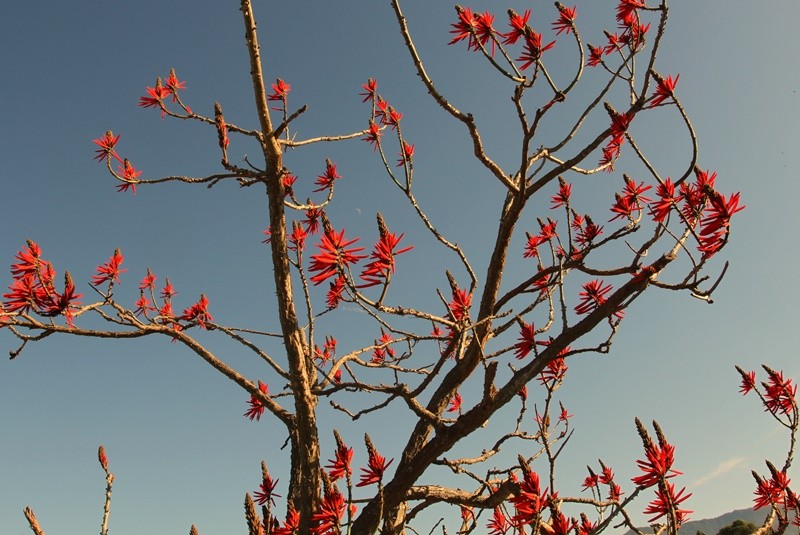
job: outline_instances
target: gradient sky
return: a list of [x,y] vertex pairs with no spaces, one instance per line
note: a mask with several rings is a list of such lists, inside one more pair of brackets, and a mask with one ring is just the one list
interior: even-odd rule
[[[0,10],[3,83],[0,149],[4,162],[0,191],[4,223],[0,239],[0,264],[8,265],[28,237],[37,241],[60,274],[68,268],[85,295],[93,269],[120,246],[128,269],[116,296],[136,300],[136,285],[149,265],[162,281],[168,276],[180,292],[177,307],[189,305],[204,291],[219,323],[276,331],[263,230],[267,224],[262,192],[223,184],[212,189],[176,184],[140,188],[137,195],[115,193],[113,181],[93,159],[93,140],[109,129],[123,135],[117,148],[150,178],[173,174],[201,176],[220,169],[215,131],[197,124],[159,118],[158,112],[136,107],[138,97],[172,66],[187,83],[186,103],[209,116],[217,99],[231,122],[256,127],[238,2],[200,1],[85,2],[5,2]],[[780,461],[789,439],[753,399],[740,397],[734,363],[753,370],[763,361],[798,378],[796,333],[798,243],[795,233],[799,187],[792,164],[800,134],[800,78],[793,41],[800,3],[784,0],[763,4],[742,0],[675,0],[657,70],[681,76],[677,91],[700,136],[700,167],[717,171],[722,192],[740,191],[747,208],[734,219],[731,244],[710,265],[712,277],[727,259],[731,265],[710,306],[683,294],[652,290],[629,310],[609,355],[575,358],[559,397],[574,415],[575,433],[558,474],[561,495],[578,493],[587,466],[602,458],[625,483],[635,472],[641,448],[632,418],[657,419],[677,449],[676,467],[686,474],[676,481],[695,494],[685,505],[700,519],[750,505],[754,484],[749,470],[765,471],[764,457]],[[260,461],[265,458],[274,474],[287,484],[282,428],[268,417],[255,424],[242,417],[248,396],[187,351],[163,338],[120,343],[53,336],[0,366],[0,533],[27,534],[22,507],[32,505],[48,534],[92,533],[100,522],[105,481],[95,459],[98,444],[105,444],[116,479],[110,523],[112,534],[185,533],[194,522],[203,534],[243,532],[242,499],[260,483]],[[368,76],[379,79],[381,93],[404,114],[404,134],[416,145],[415,181],[422,204],[482,267],[499,206],[499,190],[470,159],[466,133],[433,103],[415,77],[387,2],[359,1],[255,2],[267,76],[292,83],[290,106],[310,105],[297,127],[305,137],[364,129],[369,114],[357,95]],[[354,235],[373,236],[376,209],[417,248],[400,262],[414,275],[394,289],[420,300],[447,286],[442,271],[453,259],[435,252],[408,209],[391,189],[369,145],[353,141],[289,153],[288,164],[308,182],[323,169],[326,156],[336,161],[344,177],[337,186],[336,221]],[[490,150],[502,161],[513,161],[510,87],[495,80],[480,58],[461,45],[446,47],[454,11],[449,3],[413,0],[404,5],[419,50],[439,88],[461,108],[475,113]],[[327,413],[363,458],[359,437],[367,429],[388,458],[406,429],[390,415],[352,425]],[[599,44],[603,27],[612,28],[614,1],[578,1],[583,40]],[[637,127],[666,159],[686,145],[685,134],[667,119],[661,124],[653,117]],[[493,9],[501,26],[506,8],[533,9],[532,25],[550,37],[551,2],[474,2],[473,10]],[[208,345],[252,380],[263,372],[251,357],[208,336]],[[371,340],[375,332],[358,333],[356,313],[346,310],[323,325],[342,340]],[[573,61],[573,43],[561,38],[551,61]],[[232,160],[257,152],[233,141]],[[589,209],[601,211],[613,202],[613,190]],[[0,345],[13,350],[17,340],[0,331]],[[332,456],[331,437],[324,436],[324,458]],[[620,180],[616,173],[595,180]]]

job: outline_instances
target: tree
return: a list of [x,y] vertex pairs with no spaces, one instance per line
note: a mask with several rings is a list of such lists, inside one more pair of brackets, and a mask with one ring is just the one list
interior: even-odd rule
[[[252,5],[241,2],[259,127],[250,129],[228,120],[219,104],[205,116],[183,101],[184,84],[174,71],[148,88],[139,105],[157,109],[165,116],[203,123],[216,130],[222,170],[202,177],[173,176],[147,180],[122,151],[119,135],[109,132],[97,138],[97,158],[117,180],[121,193],[164,181],[213,186],[228,182],[264,192],[268,203],[268,240],[276,296],[277,334],[250,325],[234,328],[212,318],[213,293],[173,309],[174,290],[168,279],[159,292],[155,274],[148,272],[140,282],[138,300],[118,297],[125,258],[118,249],[96,270],[88,303],[68,273],[57,283],[54,266],[33,240],[19,251],[3,306],[4,326],[21,340],[14,357],[29,343],[56,334],[116,338],[163,335],[185,346],[251,395],[247,416],[258,420],[267,412],[285,427],[290,446],[291,476],[287,490],[290,525],[296,522],[301,532],[322,532],[343,522],[355,532],[397,532],[427,506],[443,502],[493,511],[492,530],[502,531],[507,522],[540,525],[549,508],[550,524],[569,530],[573,524],[560,508],[569,498],[555,498],[554,464],[570,434],[568,411],[554,397],[569,360],[587,352],[607,353],[628,308],[647,288],[682,290],[707,301],[719,282],[703,274],[709,260],[727,244],[732,215],[741,209],[738,193],[728,196],[716,190],[716,174],[700,168],[695,134],[675,92],[678,77],[659,75],[654,64],[667,23],[667,2],[651,8],[626,0],[617,7],[618,31],[605,37],[607,45],[585,47],[576,23],[576,10],[557,4],[552,25],[561,42],[575,41],[575,62],[572,73],[546,62],[552,44],[534,29],[548,23],[511,12],[506,32],[497,29],[492,15],[458,7],[450,44],[464,46],[483,57],[507,85],[520,132],[516,159],[508,164],[491,156],[477,120],[440,93],[425,65],[397,1],[392,4],[400,32],[420,79],[443,112],[464,127],[476,160],[504,197],[491,250],[476,261],[437,221],[413,188],[415,144],[402,133],[403,114],[392,106],[372,78],[364,84],[365,128],[350,133],[298,139],[294,126],[306,110],[289,106],[290,85],[284,81],[266,82]],[[313,187],[293,175],[291,148],[299,154],[310,144],[362,139],[371,145],[389,179],[425,231],[451,256],[435,275],[423,265],[417,275],[435,278],[436,296],[419,306],[393,291],[399,278],[411,276],[412,240],[378,213],[375,247],[366,250],[336,221],[334,189],[343,174],[334,159],[323,162]],[[358,485],[365,502],[355,514],[344,507],[347,501],[332,480],[345,477],[348,498],[352,492],[350,460],[352,437],[344,434],[326,472],[319,436],[332,433],[319,420],[321,399],[355,419],[394,403],[406,407],[415,424],[404,447],[384,457],[386,446],[364,439],[369,461]],[[638,427],[647,456],[637,488],[658,488],[647,513],[676,529],[686,511],[677,507],[688,495],[671,484],[672,448],[657,425],[655,442],[641,423]],[[673,180],[657,170],[635,138],[636,125],[662,107],[686,124],[688,142],[681,173]],[[334,335],[320,325],[345,305],[359,308],[373,324],[367,342],[342,349]],[[618,518],[636,493],[623,501],[610,467],[602,466],[596,479],[590,471],[591,505],[608,511],[601,528]],[[485,451],[451,459],[449,451],[519,399],[517,426],[497,430]],[[264,381],[247,379],[204,342],[215,335],[248,349],[265,362]],[[586,203],[572,196],[585,174],[609,178],[612,205],[586,211]],[[542,387],[545,403],[530,434],[521,428],[529,383]],[[431,484],[424,478],[440,465],[465,476],[473,491]],[[515,441],[537,441],[539,453],[499,464],[501,449]],[[268,531],[274,482],[264,466],[260,499]],[[564,133],[546,126],[574,99],[576,111]],[[256,142],[262,160],[254,163],[235,150],[240,137]],[[548,490],[543,491],[531,463],[539,454],[547,458]],[[577,90],[601,74],[604,79],[590,99],[581,98]],[[278,357],[258,340],[276,334],[285,353]],[[512,261],[525,262],[526,276],[507,273]],[[625,165],[641,176],[605,174]],[[465,530],[473,527],[478,513],[464,513]],[[248,507],[252,532],[257,524],[253,501]]]
[[740,519],[720,529],[717,535],[750,535],[758,530],[758,526],[750,522],[746,522]]

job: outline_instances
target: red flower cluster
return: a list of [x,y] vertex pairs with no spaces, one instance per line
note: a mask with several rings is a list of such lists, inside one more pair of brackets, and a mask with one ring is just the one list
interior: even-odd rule
[[642,488],[647,488],[656,485],[660,482],[683,473],[671,469],[674,459],[674,455],[675,447],[665,441],[664,443],[658,446],[649,440],[645,450],[646,459],[635,461],[644,474],[639,476],[632,478],[633,483]]
[[[282,101],[285,108],[288,95],[291,89],[291,85],[287,83],[283,80],[277,77],[276,83],[272,84],[271,85],[273,92],[268,95],[268,100],[277,101]],[[280,110],[283,108],[274,108]]]
[[262,465],[264,468],[262,476],[262,482],[259,487],[259,490],[254,493],[254,497],[259,505],[264,505],[268,503],[274,506],[275,504],[274,497],[280,497],[280,495],[274,493],[275,487],[277,486],[278,480],[277,479],[273,480],[263,464]]
[[335,180],[342,178],[342,177],[337,171],[336,164],[326,160],[326,168],[324,173],[317,176],[315,183],[319,188],[312,191],[317,192],[323,191],[328,189],[332,189]]
[[370,256],[371,260],[364,268],[359,277],[366,282],[362,287],[369,287],[388,283],[392,275],[395,271],[395,256],[413,249],[413,245],[397,250],[396,249],[405,234],[397,236],[393,233],[389,232],[381,218],[379,218],[379,225],[380,237],[374,248]]
[[311,529],[311,533],[315,535],[319,535],[338,534],[342,517],[345,511],[345,499],[335,486],[331,486],[326,491],[317,511],[312,516],[311,520],[314,525]]
[[329,476],[332,482],[344,477],[349,479],[352,474],[351,467],[351,463],[353,455],[353,449],[346,446],[346,445],[336,433],[337,446],[337,449],[335,453],[334,459],[328,461],[330,464],[325,467],[329,470]]
[[367,256],[355,254],[364,248],[347,248],[360,239],[358,238],[347,241],[344,237],[345,229],[337,234],[332,228],[325,231],[320,243],[315,245],[320,249],[320,253],[311,256],[311,264],[308,270],[317,273],[310,279],[316,286],[325,280],[340,273],[339,269],[345,269]]
[[5,313],[14,313],[25,314],[32,311],[37,314],[44,317],[54,317],[63,314],[69,326],[73,325],[73,308],[81,303],[77,300],[83,295],[76,292],[75,286],[69,273],[65,272],[64,283],[64,290],[59,293],[55,288],[54,281],[56,273],[51,263],[41,258],[41,248],[34,242],[28,239],[27,246],[15,255],[17,263],[11,265],[12,282],[7,293],[3,294],[4,299],[3,308]]
[[673,508],[677,523],[679,527],[688,517],[692,510],[678,509],[678,505],[693,495],[691,493],[685,494],[685,487],[676,493],[674,484],[670,483],[664,485],[659,487],[656,492],[656,497],[643,512],[646,515],[653,515],[647,522],[653,523],[660,518],[668,515]]
[[383,456],[379,454],[372,444],[368,437],[366,437],[366,442],[368,453],[368,464],[367,468],[361,468],[360,482],[355,486],[362,487],[377,483],[380,485],[385,471],[392,463],[393,459],[387,462]]
[[576,6],[569,8],[557,3],[556,6],[559,12],[559,19],[552,24],[553,29],[556,30],[556,34],[559,35],[563,32],[567,34],[571,33],[574,29],[574,22],[577,15],[576,10]]
[[517,359],[523,359],[534,349],[536,344],[535,337],[536,331],[533,323],[528,324],[523,322],[520,329],[520,335],[518,341],[514,346],[515,350],[514,352]]
[[[259,420],[266,408],[261,399],[254,395],[252,395],[249,401],[250,408],[243,415],[247,417],[251,420]],[[265,396],[269,395],[268,385],[259,380],[258,385],[259,389]]]
[[790,480],[784,471],[779,471],[768,462],[768,467],[771,472],[771,479],[764,479],[752,472],[757,482],[756,497],[754,500],[754,509],[757,510],[765,506],[780,505],[786,504],[793,509],[797,509],[797,497],[792,494],[789,488]]
[[199,324],[201,328],[206,329],[206,322],[214,320],[208,311],[208,300],[204,294],[201,295],[198,301],[189,307],[185,309],[180,319],[184,321],[195,321]]
[[678,82],[680,74],[678,74],[674,79],[671,75],[666,78],[657,77],[657,87],[655,92],[650,101],[649,108],[653,108],[658,106],[668,99],[674,99],[674,90]]
[[621,151],[621,147],[625,140],[625,135],[629,126],[635,115],[633,112],[623,113],[617,113],[609,108],[608,111],[611,117],[611,123],[609,132],[610,140],[602,150],[603,155],[598,165],[607,165],[606,171],[613,171],[615,161],[618,157]]
[[97,274],[92,277],[92,284],[96,286],[106,282],[120,284],[119,275],[127,270],[121,268],[124,258],[119,249],[117,248],[114,253],[107,262],[101,265],[96,268]]
[[550,500],[549,489],[541,490],[539,477],[537,473],[525,467],[523,480],[520,484],[519,491],[509,501],[514,505],[516,514],[510,519],[515,526],[520,526],[537,522],[540,518],[542,513],[550,504]]
[[626,175],[623,176],[625,183],[625,187],[622,192],[615,194],[615,203],[610,210],[616,214],[610,221],[620,218],[626,218],[633,222],[638,216],[634,216],[634,213],[640,214],[643,208],[641,203],[647,203],[652,200],[642,194],[651,189],[651,186],[645,186],[643,182],[638,185]]
[[[575,307],[576,314],[586,314],[594,311],[606,301],[606,296],[613,288],[610,284],[603,287],[603,280],[597,279],[583,284],[583,290],[579,294],[581,300]],[[620,319],[624,316],[624,311],[620,310],[615,310],[613,315]]]

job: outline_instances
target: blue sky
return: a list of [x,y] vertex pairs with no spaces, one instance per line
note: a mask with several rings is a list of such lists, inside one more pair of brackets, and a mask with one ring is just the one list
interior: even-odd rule
[[[2,7],[3,118],[0,141],[4,164],[0,192],[5,224],[0,239],[0,263],[8,265],[28,237],[37,241],[60,274],[68,268],[86,295],[93,270],[120,246],[128,269],[117,295],[136,300],[136,286],[148,266],[163,280],[169,276],[186,307],[205,291],[216,319],[224,324],[276,330],[263,230],[266,226],[265,199],[259,191],[222,184],[212,189],[175,184],[140,188],[137,195],[115,193],[112,179],[92,160],[93,140],[109,129],[122,135],[118,148],[149,178],[173,174],[202,176],[220,169],[214,130],[165,118],[135,105],[145,88],[174,67],[187,85],[186,102],[207,116],[219,100],[230,122],[256,127],[240,14],[233,2],[142,2],[8,3]],[[799,136],[800,83],[791,36],[800,13],[797,2],[774,0],[768,8],[741,0],[674,1],[657,70],[681,76],[677,91],[700,137],[700,167],[717,171],[722,192],[741,191],[747,209],[735,217],[732,241],[711,267],[714,274],[726,259],[732,263],[710,306],[683,294],[652,290],[629,310],[609,355],[574,359],[559,397],[574,415],[574,433],[558,475],[561,494],[578,493],[587,466],[601,458],[628,482],[642,453],[632,418],[657,419],[677,448],[676,466],[693,497],[686,504],[699,519],[750,505],[754,484],[749,470],[764,471],[763,458],[779,459],[788,439],[752,399],[740,398],[734,362],[753,370],[763,361],[797,378],[795,265],[800,261],[794,229],[798,187],[793,161]],[[28,347],[17,360],[0,362],[0,532],[27,533],[22,507],[32,505],[48,533],[79,533],[95,530],[100,519],[104,484],[95,449],[104,443],[116,478],[111,517],[112,534],[185,533],[194,522],[204,534],[243,529],[243,494],[258,487],[262,458],[286,484],[281,426],[267,417],[256,424],[243,418],[247,395],[179,346],[160,339],[119,343],[52,337]],[[413,73],[387,2],[354,0],[346,3],[255,2],[267,78],[281,77],[291,84],[290,106],[309,104],[309,111],[296,124],[303,137],[364,129],[369,114],[357,94],[368,77],[378,78],[381,93],[404,114],[403,132],[415,145],[415,182],[422,204],[482,267],[499,206],[499,188],[471,161],[465,132],[432,103]],[[323,170],[326,156],[336,161],[344,177],[337,186],[336,222],[370,242],[376,209],[417,248],[399,262],[411,275],[392,289],[419,302],[436,303],[433,289],[447,287],[442,270],[454,260],[432,249],[420,225],[388,185],[378,161],[366,143],[355,141],[289,153],[288,165],[309,182]],[[446,47],[455,13],[448,3],[408,1],[404,7],[420,52],[440,90],[477,117],[490,150],[502,161],[513,162],[510,87],[495,80],[481,59],[461,45]],[[405,430],[391,415],[352,425],[325,411],[325,425],[338,425],[360,456],[359,437],[367,429],[387,458]],[[653,151],[667,169],[686,137],[666,115],[641,127],[641,136],[664,150]],[[614,1],[577,3],[584,41],[600,43],[602,27],[612,28]],[[533,23],[548,39],[553,12],[551,2],[479,2],[472,9],[493,9],[501,25],[506,8],[533,9]],[[325,318],[323,329],[352,344],[373,338],[353,311]],[[251,357],[209,336],[203,339],[247,376],[256,380],[263,371]],[[551,57],[572,61],[573,43],[562,37]],[[613,189],[606,189],[600,205],[586,208],[599,211],[613,202]],[[0,345],[12,350],[16,340],[0,331]],[[233,145],[233,160],[256,148]],[[331,436],[324,436],[325,458],[332,456]],[[512,258],[512,275],[523,268],[522,258]],[[617,173],[597,180],[619,180]]]

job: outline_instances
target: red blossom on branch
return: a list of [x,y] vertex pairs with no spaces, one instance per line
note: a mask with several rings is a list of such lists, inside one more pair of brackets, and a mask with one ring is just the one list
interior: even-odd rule
[[329,278],[335,276],[340,273],[339,269],[345,269],[367,256],[357,255],[356,253],[365,249],[360,247],[347,249],[348,247],[359,240],[359,237],[349,241],[344,238],[345,229],[338,234],[332,229],[326,229],[320,241],[316,246],[320,249],[320,253],[311,256],[311,264],[308,270],[317,274],[310,278],[315,286]]
[[486,527],[489,530],[488,535],[505,535],[509,530],[513,528],[512,524],[511,524],[500,506],[498,506],[493,509],[493,514]]
[[120,137],[120,135],[114,136],[111,131],[107,131],[103,137],[93,140],[93,142],[101,148],[95,150],[96,155],[94,157],[95,160],[102,161],[112,157],[122,164],[123,161],[114,148]]
[[415,145],[410,145],[404,141],[402,144],[402,149],[399,154],[399,160],[398,158],[397,168],[405,165],[411,165],[413,156],[414,155]]
[[457,391],[450,400],[447,412],[457,412],[461,415],[462,397]]
[[329,476],[332,482],[344,477],[349,479],[352,474],[351,467],[351,463],[353,455],[353,449],[347,447],[337,432],[334,432],[337,444],[337,448],[335,454],[334,459],[328,461],[330,464],[325,467],[329,470]]
[[[253,420],[259,421],[266,408],[262,400],[255,395],[252,395],[248,403],[250,407],[243,415],[252,421]],[[268,396],[269,392],[268,385],[258,380],[258,387],[264,396]]]
[[369,78],[367,82],[361,85],[365,92],[358,94],[363,97],[362,102],[374,101],[377,95],[377,89],[378,85],[376,80]]
[[119,249],[117,248],[114,253],[107,262],[101,265],[96,268],[97,274],[92,277],[92,284],[96,286],[106,282],[115,283],[120,283],[119,276],[122,273],[128,271],[125,269],[121,269],[124,258]]
[[383,456],[379,454],[373,445],[368,435],[365,435],[365,441],[368,452],[368,464],[367,468],[361,468],[360,482],[355,486],[362,487],[377,483],[380,485],[385,471],[392,463],[393,459],[387,462]]
[[268,100],[276,101],[280,100],[285,102],[291,89],[291,85],[287,83],[284,80],[277,78],[275,83],[271,84],[273,92],[268,95]]
[[342,177],[337,171],[336,164],[331,162],[330,160],[326,160],[326,168],[324,173],[316,177],[315,184],[321,187],[318,188],[312,191],[317,192],[332,188],[335,180],[342,178]]
[[526,32],[524,39],[524,49],[522,55],[516,60],[523,62],[521,66],[521,70],[525,70],[531,65],[539,61],[543,52],[551,49],[554,45],[556,41],[552,41],[546,45],[542,45],[541,34],[531,30]]
[[341,493],[333,485],[326,490],[317,510],[312,516],[311,520],[314,525],[310,530],[314,535],[333,534],[339,534],[338,528],[346,508],[345,500]]
[[659,486],[656,492],[656,497],[647,507],[642,513],[646,515],[654,515],[647,521],[652,524],[657,520],[668,515],[673,511],[679,527],[693,510],[679,509],[678,506],[692,495],[691,493],[685,493],[686,489],[682,488],[679,492],[675,493],[674,483],[668,483]]
[[527,31],[529,19],[532,11],[528,8],[522,15],[516,14],[513,10],[509,10],[509,25],[512,29],[503,35],[503,44],[512,45],[516,43],[520,38],[525,36]]
[[201,328],[206,329],[206,322],[214,320],[208,311],[208,298],[202,293],[198,301],[183,311],[183,315],[179,318],[184,321],[195,321],[199,324]]
[[[594,311],[606,301],[606,295],[614,288],[609,284],[603,287],[603,280],[597,279],[583,284],[583,290],[579,294],[581,301],[575,307],[576,314],[586,314]],[[618,318],[624,317],[624,311],[618,310],[613,313]]]
[[156,79],[155,87],[146,87],[146,91],[147,95],[140,97],[138,105],[145,108],[155,107],[160,109],[162,118],[166,115],[166,108],[163,102],[163,99],[171,95],[172,91],[168,88],[162,86],[161,78],[160,77]]
[[533,350],[536,344],[535,339],[536,330],[533,323],[523,323],[520,328],[520,335],[518,341],[514,346],[515,351],[514,352],[517,359],[523,359]]
[[559,12],[559,19],[552,23],[553,30],[556,30],[556,35],[560,35],[563,31],[569,34],[574,28],[574,22],[577,15],[575,6],[568,8],[556,2],[556,6]]
[[186,81],[180,81],[177,77],[174,69],[175,68],[171,69],[168,77],[165,83],[165,86],[172,96],[174,102],[178,102],[178,91],[186,89]]
[[653,108],[660,105],[668,99],[674,99],[674,90],[678,82],[680,74],[679,74],[674,78],[670,75],[665,78],[657,77],[657,87],[650,101],[649,107]]
[[411,250],[414,246],[410,246],[396,250],[404,234],[397,236],[393,233],[389,232],[379,213],[378,216],[378,221],[380,237],[373,250],[370,256],[371,260],[364,268],[359,277],[366,282],[362,287],[368,287],[384,283],[388,283],[396,268],[395,263],[395,256]]
[[254,498],[259,505],[264,505],[268,503],[273,506],[275,505],[274,497],[280,497],[280,495],[273,493],[277,485],[278,481],[277,479],[273,480],[266,468],[266,466],[262,464],[262,482],[259,486],[259,490],[254,493]]

